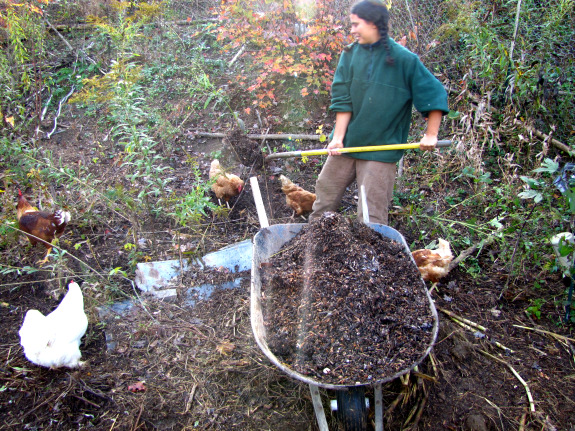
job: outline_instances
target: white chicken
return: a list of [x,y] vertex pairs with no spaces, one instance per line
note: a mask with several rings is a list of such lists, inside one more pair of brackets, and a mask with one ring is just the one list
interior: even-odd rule
[[412,255],[419,270],[422,276],[425,281],[437,282],[441,278],[445,276],[449,271],[449,265],[453,259],[453,254],[452,254],[449,242],[443,239],[439,238],[438,241],[439,244],[437,249],[433,250],[427,249],[413,250]]
[[81,354],[79,347],[81,339],[87,330],[88,320],[84,310],[83,294],[78,284],[71,280],[68,291],[63,299],[56,309],[46,316],[37,310],[28,310],[19,333],[21,342],[26,358],[36,365],[52,368],[64,367],[75,368],[83,364],[80,362]]

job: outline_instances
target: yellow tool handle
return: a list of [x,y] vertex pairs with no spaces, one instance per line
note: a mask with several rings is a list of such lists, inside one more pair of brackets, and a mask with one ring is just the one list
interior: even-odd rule
[[[367,152],[376,151],[410,149],[416,149],[420,147],[420,143],[405,143],[401,144],[396,144],[372,146],[340,148],[338,152],[342,153]],[[265,159],[268,160],[279,158],[302,157],[321,155],[328,155],[328,149],[315,149],[313,150],[309,150],[288,152],[276,153],[268,155]],[[443,140],[437,142],[436,147],[440,148],[451,145],[451,140]]]

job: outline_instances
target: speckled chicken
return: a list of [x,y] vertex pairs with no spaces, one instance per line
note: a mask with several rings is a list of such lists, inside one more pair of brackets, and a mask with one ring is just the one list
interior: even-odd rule
[[433,250],[429,249],[421,249],[413,251],[412,255],[423,279],[426,281],[436,282],[443,277],[449,272],[449,265],[453,258],[449,242],[443,239],[439,238],[438,241],[439,244],[437,249]]
[[286,197],[286,204],[293,210],[295,215],[302,216],[312,211],[312,206],[316,199],[316,195],[315,194],[305,190],[301,187],[296,185],[289,179],[281,174],[279,178],[282,185],[282,190]]
[[31,310],[27,311],[21,328],[19,332],[21,345],[28,360],[37,365],[52,368],[66,367],[73,368],[80,366],[81,353],[79,348],[81,340],[87,329],[88,320],[84,310],[83,294],[78,284],[71,280],[68,291],[56,309],[45,316],[38,310]]
[[211,162],[209,173],[209,180],[215,180],[212,186],[212,189],[221,205],[221,199],[224,200],[229,209],[229,200],[233,197],[238,196],[241,192],[244,186],[244,181],[239,177],[237,175],[226,173],[222,170],[219,160],[215,159]]

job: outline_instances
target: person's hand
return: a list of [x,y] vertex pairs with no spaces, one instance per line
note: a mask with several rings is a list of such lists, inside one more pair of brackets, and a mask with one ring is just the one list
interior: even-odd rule
[[420,141],[420,150],[425,151],[431,151],[435,149],[437,144],[438,140],[437,136],[429,135],[425,134],[421,140]]
[[335,139],[330,142],[326,148],[328,150],[328,154],[332,156],[342,155],[341,154],[337,149],[343,148],[343,142]]

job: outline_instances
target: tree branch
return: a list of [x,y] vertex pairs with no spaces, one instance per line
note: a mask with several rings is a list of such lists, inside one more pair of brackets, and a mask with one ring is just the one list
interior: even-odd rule
[[[76,51],[72,46],[62,35],[51,23],[47,18],[44,18],[44,19],[46,23],[56,34],[64,43],[68,48],[68,49],[73,52],[77,52]],[[85,59],[92,63],[92,64],[97,65],[96,61],[89,57],[86,52],[81,49],[79,49],[79,51]]]

